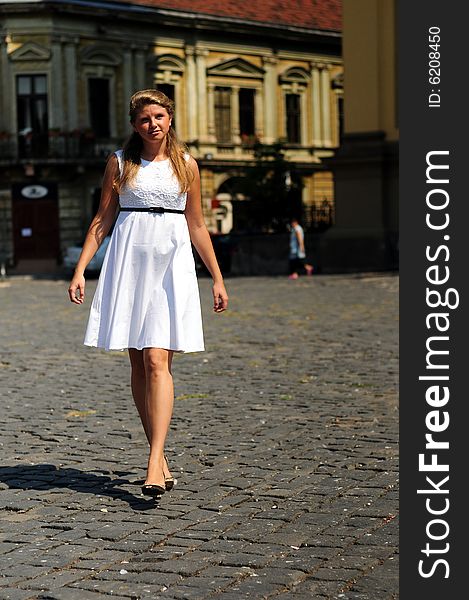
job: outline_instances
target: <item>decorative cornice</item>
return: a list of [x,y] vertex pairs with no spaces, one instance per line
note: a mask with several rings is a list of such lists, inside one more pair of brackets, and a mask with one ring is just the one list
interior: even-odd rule
[[167,70],[175,72],[184,72],[185,68],[184,60],[181,57],[166,53],[165,54],[155,55],[150,56],[147,61],[149,68],[157,69],[162,71]]
[[223,61],[207,69],[207,75],[214,76],[237,76],[255,78],[262,78],[264,74],[264,70],[241,58],[237,58]]
[[33,42],[27,42],[12,52],[9,56],[10,60],[15,61],[46,61],[50,59],[51,53],[49,49]]
[[116,52],[115,48],[100,44],[94,44],[94,45],[85,47],[80,54],[80,59],[82,64],[87,64],[108,66],[112,66],[114,67],[120,64],[121,60],[120,56]]
[[263,64],[265,65],[274,66],[278,64],[278,58],[274,56],[263,56],[262,59]]

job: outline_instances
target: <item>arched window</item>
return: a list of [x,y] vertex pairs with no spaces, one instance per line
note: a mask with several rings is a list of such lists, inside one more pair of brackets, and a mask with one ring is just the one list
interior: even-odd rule
[[301,107],[300,102],[301,98],[299,94],[293,93],[287,93],[285,96],[286,120],[286,130],[288,143],[297,144],[301,143]]
[[310,76],[302,67],[292,67],[280,76],[280,83],[282,88],[284,101],[284,134],[288,143],[293,144],[303,144],[307,143],[306,127],[306,108],[305,101],[307,88]]
[[184,133],[178,129],[183,126],[182,111],[182,81],[184,74],[185,66],[184,62],[180,57],[170,54],[165,54],[152,57],[149,62],[149,67],[152,73],[152,77],[155,88],[161,91],[172,100],[175,102],[176,109],[176,113],[173,118],[172,126],[178,130],[178,134],[184,137]]
[[214,106],[215,112],[215,122],[216,138],[219,143],[227,143],[231,142],[231,88],[227,87],[215,87],[215,94]]
[[105,140],[116,136],[116,124],[115,91],[116,70],[121,61],[119,56],[112,47],[100,44],[84,47],[81,53],[80,60],[86,84],[85,122],[96,138]]

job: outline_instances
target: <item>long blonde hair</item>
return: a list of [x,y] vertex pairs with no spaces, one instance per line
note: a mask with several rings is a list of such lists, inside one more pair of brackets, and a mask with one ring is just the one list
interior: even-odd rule
[[[187,147],[178,138],[174,128],[170,127],[166,137],[166,151],[173,171],[180,185],[180,192],[187,192],[193,180],[193,174],[185,157]],[[132,186],[134,182],[141,164],[141,154],[143,147],[143,142],[140,135],[135,130],[123,145],[123,161],[122,172],[113,184],[118,193],[126,186]],[[174,114],[174,102],[159,90],[148,89],[135,92],[130,99],[129,113],[130,123],[134,123],[138,114],[146,105],[153,104],[159,105],[166,109],[171,119]]]

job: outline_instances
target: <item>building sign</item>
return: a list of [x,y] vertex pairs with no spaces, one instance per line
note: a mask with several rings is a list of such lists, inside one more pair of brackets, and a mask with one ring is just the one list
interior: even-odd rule
[[29,185],[21,188],[21,195],[26,198],[31,199],[38,198],[42,198],[48,195],[48,188],[44,186],[40,185]]
[[12,184],[12,197],[13,201],[24,200],[34,200],[38,199],[57,200],[57,182],[26,183],[28,184],[22,183],[16,183]]

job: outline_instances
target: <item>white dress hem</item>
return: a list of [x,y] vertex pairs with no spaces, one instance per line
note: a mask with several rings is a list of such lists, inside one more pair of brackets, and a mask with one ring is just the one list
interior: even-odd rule
[[84,342],[84,346],[91,347],[108,351],[124,351],[130,349],[142,350],[146,348],[157,348],[171,351],[177,353],[183,354],[201,352],[205,351],[205,347],[192,349],[190,348],[185,349],[173,348],[169,347],[168,345],[153,343],[146,344],[142,346],[138,345],[131,346],[125,347],[109,347],[101,344],[89,342]]

